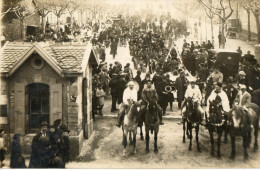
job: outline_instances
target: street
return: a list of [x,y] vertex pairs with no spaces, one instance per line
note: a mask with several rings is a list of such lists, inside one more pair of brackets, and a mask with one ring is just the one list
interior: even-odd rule
[[[115,127],[116,123],[117,113],[110,113],[111,105],[111,99],[108,95],[103,111],[104,113],[104,117],[96,116],[96,120],[94,123],[94,133],[89,139],[84,141],[83,148],[79,157],[75,160],[67,164],[65,168],[79,168],[83,167],[90,168],[257,168],[260,164],[260,152],[254,153],[252,148],[253,144],[249,149],[250,158],[248,162],[244,162],[243,150],[241,137],[237,137],[236,143],[237,155],[236,159],[233,161],[229,159],[231,152],[231,148],[230,137],[228,136],[229,141],[225,145],[222,141],[221,150],[222,158],[218,159],[210,155],[210,149],[211,145],[208,131],[204,127],[200,127],[199,139],[202,149],[202,153],[197,152],[194,130],[193,131],[193,146],[192,151],[188,151],[189,140],[186,140],[186,143],[182,143],[182,133],[183,135],[182,125],[180,125],[181,117],[180,110],[177,110],[177,102],[174,102],[173,106],[174,110],[171,112],[168,105],[166,115],[163,119],[165,124],[160,127],[158,138],[159,153],[155,154],[153,151],[153,135],[150,135],[150,153],[146,155],[145,148],[145,141],[140,140],[140,131],[138,128],[137,145],[137,154],[133,155],[133,145],[127,146],[127,156],[123,158],[122,132],[121,128]],[[111,63],[115,61],[119,61],[124,65],[129,62],[133,70],[133,65],[129,51],[128,46],[126,47],[119,47],[118,54],[113,61],[108,49],[106,50],[107,58],[107,62]],[[227,42],[228,48],[235,50],[236,46],[244,47],[247,50],[251,50],[254,48],[245,42],[240,40],[228,40]],[[176,43],[177,47],[181,47],[182,40],[178,40]],[[216,144],[214,149],[217,149]],[[143,133],[145,130],[143,126]]]
[[140,139],[139,132],[140,132],[138,128],[137,145],[137,152],[134,156],[133,152],[132,154],[133,148],[132,144],[127,146],[127,156],[123,158],[122,132],[121,128],[115,126],[116,122],[116,118],[98,117],[94,124],[94,133],[89,139],[84,141],[82,152],[76,160],[69,162],[66,166],[66,168],[82,168],[80,167],[89,168],[255,168],[259,167],[260,156],[260,152],[254,153],[252,150],[252,146],[248,149],[250,156],[249,161],[244,162],[242,143],[242,138],[238,137],[236,141],[237,156],[234,161],[230,160],[229,158],[231,151],[230,137],[227,145],[222,142],[221,149],[222,158],[218,159],[210,155],[210,144],[208,131],[204,127],[200,127],[200,132],[199,139],[202,150],[201,154],[197,151],[195,137],[193,137],[193,146],[192,151],[188,151],[189,142],[187,139],[186,143],[182,143],[182,125],[177,124],[181,120],[175,119],[164,120],[165,125],[161,126],[158,136],[158,141],[159,153],[155,154],[153,151],[153,135],[150,135],[150,153],[145,153],[145,142]]

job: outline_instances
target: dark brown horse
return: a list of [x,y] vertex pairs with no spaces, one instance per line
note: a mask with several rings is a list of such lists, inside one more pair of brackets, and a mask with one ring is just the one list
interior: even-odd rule
[[247,151],[247,147],[250,145],[251,141],[251,136],[252,126],[253,124],[255,140],[254,146],[254,150],[255,152],[258,148],[258,143],[257,138],[258,138],[259,118],[259,108],[256,104],[252,103],[247,106],[247,109],[243,108],[244,107],[235,106],[232,108],[228,114],[228,123],[230,131],[230,135],[232,143],[231,142],[232,150],[230,159],[235,159],[236,153],[235,146],[235,142],[236,136],[242,136],[243,138],[244,158],[246,160],[248,160],[249,156]]
[[147,106],[147,108],[145,114],[145,125],[146,137],[145,135],[146,141],[146,152],[149,153],[149,133],[150,131],[152,135],[154,131],[154,152],[157,153],[158,153],[157,138],[159,130],[160,119],[159,118],[159,111],[161,111],[157,108],[156,103],[152,102],[149,102]]
[[197,149],[200,153],[201,151],[201,149],[199,143],[199,125],[201,124],[202,120],[202,113],[199,112],[197,108],[199,104],[198,102],[193,102],[193,98],[187,98],[184,103],[184,107],[186,107],[186,110],[184,114],[183,125],[183,143],[185,143],[185,124],[187,121],[187,131],[186,133],[188,137],[190,140],[189,150],[191,151],[192,149],[192,130],[194,127],[196,131],[196,135]]
[[207,114],[205,114],[206,118],[206,127],[208,130],[210,135],[211,147],[211,155],[214,156],[215,156],[214,147],[214,132],[216,132],[218,136],[217,141],[218,150],[217,151],[217,155],[220,159],[221,155],[220,151],[221,139],[223,131],[224,130],[226,129],[226,121],[224,117],[224,113],[223,108],[221,104],[221,99],[218,95],[215,100],[209,102],[209,117],[207,117]]
[[133,134],[133,141],[134,149],[134,153],[136,153],[136,137],[138,124],[139,118],[140,103],[138,102],[133,102],[125,112],[127,113],[125,114],[122,128],[123,132],[123,143],[124,145],[123,156],[126,156],[126,152],[127,140],[128,134],[131,141],[131,137]]

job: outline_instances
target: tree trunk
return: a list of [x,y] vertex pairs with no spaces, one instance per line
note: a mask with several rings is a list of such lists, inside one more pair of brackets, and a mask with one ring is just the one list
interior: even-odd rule
[[259,14],[254,14],[256,19],[256,23],[258,36],[257,35],[258,39],[258,43],[260,43],[260,25]]
[[42,15],[42,33],[45,34],[45,17],[46,16]]
[[21,24],[20,28],[21,26],[20,30],[21,28],[21,38],[23,41],[24,37],[24,19],[20,19]]
[[211,22],[211,38],[213,46],[214,46],[214,32],[213,28],[214,30],[213,25],[213,17],[210,18]]
[[251,33],[250,20],[250,10],[247,10],[248,18],[248,41],[251,41]]

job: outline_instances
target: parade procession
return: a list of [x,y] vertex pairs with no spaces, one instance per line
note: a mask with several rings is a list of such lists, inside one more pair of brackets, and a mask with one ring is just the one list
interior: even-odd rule
[[260,152],[258,148],[260,105],[260,0],[104,0],[1,0],[1,28],[0,73],[1,77],[0,114],[0,169],[21,168],[114,169],[122,168],[135,169],[155,169],[248,168],[260,168]]

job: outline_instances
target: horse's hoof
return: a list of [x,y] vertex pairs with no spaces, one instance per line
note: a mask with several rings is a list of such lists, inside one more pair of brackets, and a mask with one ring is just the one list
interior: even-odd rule
[[255,153],[258,149],[258,145],[254,145],[254,151]]
[[158,154],[159,152],[157,148],[156,150],[155,148],[154,153]]
[[199,148],[197,149],[200,154],[202,152],[201,148]]
[[230,158],[231,160],[235,160],[235,155],[231,155]]
[[136,154],[137,152],[138,151],[134,150],[133,154]]
[[185,139],[184,138],[182,142],[185,143],[186,143]]
[[217,155],[218,160],[219,159],[221,159],[221,154],[219,152]]
[[228,143],[228,139],[225,139],[224,142],[226,145]]
[[214,151],[211,151],[211,156],[215,157],[215,155]]
[[142,135],[140,139],[143,141],[144,139],[144,137]]
[[149,149],[146,149],[146,153],[149,153],[150,152]]
[[193,150],[191,149],[193,148],[189,147],[189,151]]
[[249,156],[245,156],[244,159],[244,161],[248,161],[249,160]]

